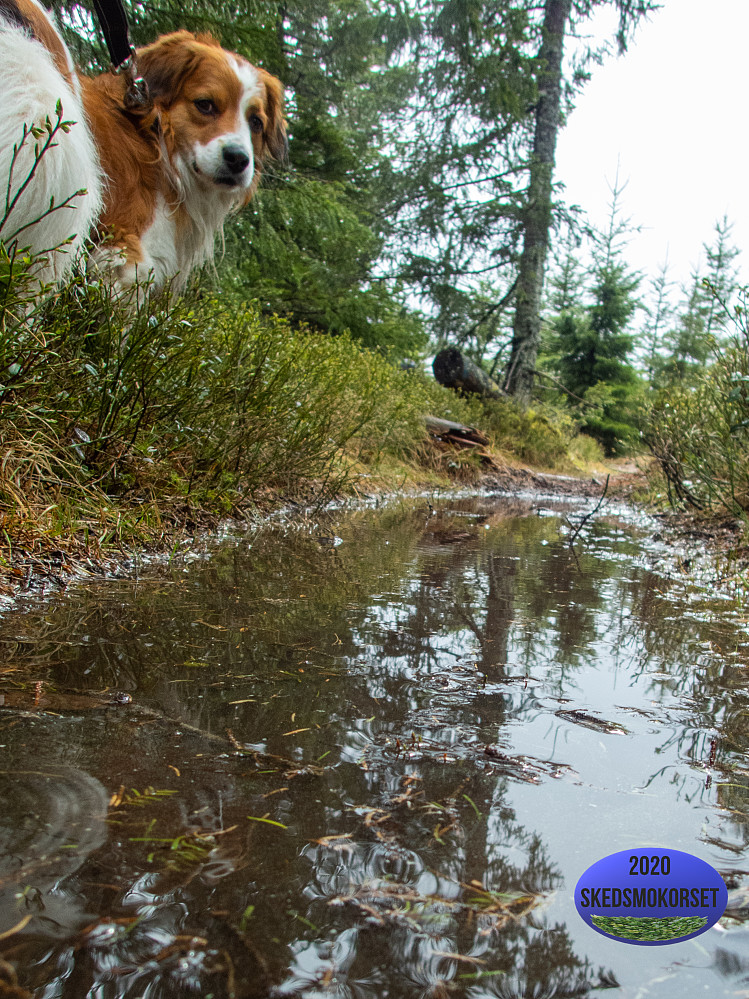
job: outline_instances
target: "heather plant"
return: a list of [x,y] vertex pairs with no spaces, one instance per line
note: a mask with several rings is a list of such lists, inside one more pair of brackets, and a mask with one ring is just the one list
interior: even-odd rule
[[400,460],[416,460],[425,437],[423,414],[430,410],[457,420],[471,417],[471,405],[418,373],[402,371],[383,353],[364,348],[345,334],[335,337],[291,327],[286,320],[261,315],[255,307],[223,301],[204,290],[181,297],[137,295],[123,302],[104,278],[82,273],[28,312],[20,308],[26,288],[22,275],[13,274],[6,287],[6,305],[0,328],[0,445],[4,456],[0,471],[0,504],[8,512],[34,505],[97,506],[122,496],[132,503],[177,503],[224,512],[236,511],[267,488],[289,491],[313,480],[330,492],[340,488],[356,462],[372,464],[385,454]]
[[675,385],[659,393],[652,411],[647,440],[665,479],[670,500],[700,509],[724,508],[741,515],[749,509],[749,327],[747,323],[747,291],[742,292],[738,304],[731,310],[712,289],[731,332],[725,342],[712,341],[711,361],[689,386]]

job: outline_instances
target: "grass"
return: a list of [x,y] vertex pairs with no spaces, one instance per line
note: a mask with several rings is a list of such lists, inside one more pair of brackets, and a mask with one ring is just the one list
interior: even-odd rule
[[518,413],[509,405],[465,400],[419,373],[401,371],[385,353],[363,348],[346,335],[332,337],[289,326],[283,319],[262,316],[253,306],[227,307],[216,297],[162,298],[130,312],[105,283],[80,275],[29,316],[22,308],[23,280],[18,278],[0,306],[0,441],[4,456],[0,470],[0,504],[22,511],[32,501],[59,504],[63,497],[75,497],[76,504],[106,506],[101,497],[124,497],[145,504],[153,496],[178,495],[198,505],[229,513],[268,486],[290,492],[303,481],[322,480],[332,491],[342,486],[352,462],[373,466],[382,458],[419,462],[425,438],[422,414],[429,412],[458,421],[483,424],[501,448],[524,443],[519,453],[550,462],[565,454],[565,437],[546,418]]
[[[501,450],[535,466],[551,469],[568,470],[571,463],[569,449],[577,434],[577,425],[569,415],[560,410],[541,406],[524,411],[515,406],[509,399],[484,400],[478,420],[481,426],[493,439],[494,445]],[[582,438],[594,445],[591,449],[596,455],[603,454],[590,438]]]
[[80,276],[35,316],[17,319],[7,310],[0,318],[0,369],[2,373],[0,439],[4,456],[0,471],[0,505],[25,513],[31,502],[63,506],[72,497],[79,508],[101,511],[115,497],[146,506],[158,496],[224,514],[238,511],[268,486],[283,493],[296,491],[302,482],[319,481],[329,493],[342,489],[353,463],[374,465],[381,456],[415,461],[425,436],[421,414],[432,407],[459,419],[471,415],[470,406],[418,375],[402,372],[383,355],[360,347],[345,335],[335,338],[289,327],[285,320],[263,317],[251,306],[230,310],[214,297],[161,301],[157,309],[141,308],[132,318],[104,284],[88,283]]
[[255,307],[199,290],[175,300],[168,293],[139,305],[117,299],[106,281],[78,272],[64,288],[35,296],[33,262],[23,252],[0,245],[0,577],[32,569],[52,553],[61,562],[136,546],[172,547],[175,532],[211,524],[226,516],[246,517],[268,502],[290,497],[307,502],[372,487],[396,488],[407,482],[476,481],[482,473],[481,454],[435,446],[425,431],[424,413],[482,427],[491,437],[493,450],[548,467],[570,467],[566,455],[575,427],[543,412],[520,412],[508,402],[484,402],[460,397],[420,371],[402,371],[385,350],[367,349],[346,334],[330,337],[262,313]]
[[347,336],[327,337],[260,314],[251,304],[236,309],[205,293],[172,301],[167,295],[131,313],[106,284],[80,275],[31,310],[31,275],[24,259],[7,255],[0,297],[0,555],[12,561],[11,537],[31,560],[51,546],[67,555],[72,537],[95,554],[112,546],[161,542],[176,526],[191,527],[228,515],[245,516],[268,496],[327,497],[350,488],[362,472],[419,465],[426,438],[422,415],[431,409],[458,420],[473,416],[471,406],[418,374],[400,371],[385,354],[361,348]]

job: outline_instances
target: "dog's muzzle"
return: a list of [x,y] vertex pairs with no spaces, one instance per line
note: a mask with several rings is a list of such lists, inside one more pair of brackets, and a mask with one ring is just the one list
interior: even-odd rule
[[233,186],[243,182],[243,177],[251,162],[249,154],[241,145],[226,145],[222,151],[222,165],[215,179],[220,183]]

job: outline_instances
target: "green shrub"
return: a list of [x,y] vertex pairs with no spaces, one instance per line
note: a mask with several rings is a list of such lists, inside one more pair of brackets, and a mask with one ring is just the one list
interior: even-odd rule
[[629,453],[639,442],[644,418],[644,387],[641,382],[634,381],[626,384],[608,384],[600,381],[586,392],[585,399],[586,407],[582,416],[582,431],[600,441],[607,455],[612,456]]
[[481,409],[441,387],[421,373],[401,371],[387,356],[357,344],[346,334],[335,337],[293,327],[277,317],[262,316],[255,308],[204,295],[171,300],[166,296],[136,308],[115,299],[108,284],[79,275],[35,312],[25,313],[20,305],[25,288],[15,278],[7,283],[5,308],[0,311],[0,444],[6,457],[0,469],[0,505],[17,510],[29,496],[47,504],[75,492],[80,501],[127,494],[139,501],[170,496],[224,513],[267,487],[290,491],[311,480],[331,492],[341,486],[352,460],[373,464],[382,454],[405,460],[417,458],[425,438],[424,413],[470,422]]
[[575,466],[584,467],[600,463],[604,460],[605,455],[602,445],[596,440],[585,433],[581,432],[570,442],[568,453],[569,458]]
[[689,385],[676,385],[664,390],[656,397],[646,437],[667,484],[669,497],[673,503],[686,503],[701,510],[722,507],[740,515],[749,509],[749,342],[744,311],[741,305],[734,314],[734,333],[729,346],[713,345],[713,362]]
[[548,407],[524,410],[515,405],[510,399],[483,400],[479,421],[483,429],[490,434],[499,448],[527,462],[551,468],[564,463],[569,445],[576,432],[576,424],[569,415]]

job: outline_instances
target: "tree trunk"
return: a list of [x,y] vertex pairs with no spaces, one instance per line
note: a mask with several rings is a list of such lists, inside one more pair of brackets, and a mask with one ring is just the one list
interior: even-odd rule
[[434,436],[459,446],[485,445],[489,444],[489,437],[481,431],[475,428],[429,415],[425,415],[424,420],[428,431]]
[[433,370],[436,380],[444,386],[465,392],[478,394],[482,396],[496,399],[502,397],[506,394],[486,372],[467,357],[456,347],[447,347],[438,352],[433,362]]
[[527,204],[524,221],[524,242],[519,271],[516,306],[511,354],[505,378],[505,389],[525,406],[530,400],[540,336],[540,313],[545,264],[552,218],[552,180],[561,110],[562,60],[565,33],[573,0],[546,0],[541,44],[539,50],[538,95]]

